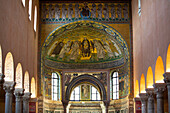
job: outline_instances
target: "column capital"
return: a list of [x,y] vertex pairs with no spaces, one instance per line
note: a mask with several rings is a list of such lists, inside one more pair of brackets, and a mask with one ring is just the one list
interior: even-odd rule
[[4,83],[4,79],[5,75],[2,73],[0,73],[0,84],[3,84]]
[[20,97],[22,97],[24,93],[24,89],[22,88],[17,88],[14,90],[14,94],[16,98],[16,101],[21,101],[22,98]]
[[154,98],[154,88],[146,88],[146,91],[148,98]]
[[6,93],[11,93],[12,94],[14,90],[14,85],[15,87],[16,82],[12,81],[5,81],[3,85],[3,89],[4,89]]
[[153,85],[155,93],[163,93],[164,92],[166,88],[166,84],[164,83],[157,83],[153,84]]
[[23,99],[23,101],[29,101],[29,100],[31,97],[31,93],[29,92],[24,92]]
[[139,95],[142,103],[143,102],[145,101],[145,103],[148,99],[148,97],[146,93],[140,93]]
[[170,85],[170,72],[166,72],[163,74],[164,78],[164,82],[168,85]]

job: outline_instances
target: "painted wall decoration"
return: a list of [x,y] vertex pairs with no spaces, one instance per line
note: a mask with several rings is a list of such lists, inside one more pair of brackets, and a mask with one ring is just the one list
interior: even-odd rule
[[88,74],[93,76],[97,78],[106,86],[107,86],[107,72],[75,72],[77,73],[73,72],[66,72],[65,75],[65,86],[68,86],[69,84],[74,78],[84,74]]
[[[94,69],[95,68],[109,68],[122,65],[123,64],[128,61],[129,52],[128,51],[128,47],[126,43],[122,37],[117,31],[106,26],[102,24],[92,21],[79,21],[77,22],[71,23],[57,29],[50,34],[46,40],[43,46],[43,51],[41,51],[47,55],[43,56],[45,60],[46,65],[52,65],[56,68],[60,69],[65,68],[65,69],[70,68],[88,68],[89,64],[88,66],[82,64],[92,63],[89,65],[92,65]],[[94,63],[104,63],[101,65],[97,65],[93,66]],[[80,66],[80,64],[82,65],[84,66]],[[110,61],[110,66],[109,64]],[[108,64],[103,64],[106,63]]]
[[[104,85],[107,91],[108,82],[108,78],[109,72],[103,71],[102,69],[110,70],[119,69],[119,93],[120,99],[111,101],[110,103],[109,111],[117,111],[114,109],[119,109],[119,112],[121,112],[120,108],[123,110],[127,108],[129,101],[127,95],[134,93],[131,90],[133,81],[131,78],[132,76],[131,67],[133,63],[131,60],[131,51],[132,47],[131,28],[129,6],[130,6],[128,2],[108,2],[100,3],[96,2],[92,3],[76,2],[65,3],[61,1],[62,2],[40,2],[40,35],[39,46],[41,66],[40,85],[40,94],[42,94],[45,99],[43,103],[45,107],[43,111],[46,112],[63,112],[62,103],[58,100],[59,104],[51,100],[51,87],[49,87],[51,83],[51,78],[50,73],[55,72],[60,72],[62,78],[65,74],[65,81],[61,82],[66,86],[63,88],[67,88],[68,84],[75,78],[83,74],[88,74],[93,76],[99,79]],[[77,72],[76,69],[84,69],[89,70],[94,69],[100,69],[102,72]],[[73,107],[71,105],[70,110],[73,112],[85,112],[83,109],[78,111]],[[65,70],[71,69],[76,71],[70,72]],[[56,106],[61,106],[57,109]],[[84,90],[82,88],[82,95]],[[64,74],[63,71],[67,71]]]
[[81,96],[81,100],[90,100],[90,85],[85,84],[81,85],[81,86],[80,90],[81,88],[81,94],[80,92]]
[[42,13],[41,20],[43,22],[63,22],[79,20],[85,19],[92,20],[102,21],[111,22],[109,21],[118,22],[128,22],[129,20],[129,7],[127,3],[90,3],[84,2],[86,3],[42,3],[41,6]]

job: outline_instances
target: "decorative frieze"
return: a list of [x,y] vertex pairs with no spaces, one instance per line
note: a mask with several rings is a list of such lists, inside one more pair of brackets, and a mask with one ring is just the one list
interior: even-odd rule
[[41,14],[42,22],[62,22],[80,20],[85,19],[102,21],[111,22],[128,22],[129,20],[129,7],[127,3],[107,3],[103,4],[99,3],[87,3],[87,2],[85,3],[46,3],[42,3],[41,6],[41,10],[42,10]]

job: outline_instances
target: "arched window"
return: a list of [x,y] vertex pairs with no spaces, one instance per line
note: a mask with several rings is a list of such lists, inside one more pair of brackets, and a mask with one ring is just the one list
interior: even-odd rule
[[8,52],[7,56],[6,54],[5,63],[5,72],[4,70],[5,76],[5,81],[14,81],[14,66],[13,57],[11,53],[12,52]]
[[29,0],[29,10],[28,15],[29,13],[29,18],[31,21],[31,17],[32,7],[32,0]]
[[34,31],[36,31],[37,21],[37,6],[35,6],[34,17]]
[[163,79],[165,78],[163,76],[164,72],[164,68],[163,61],[161,56],[158,56],[155,67],[155,83],[164,83]]
[[52,90],[52,100],[59,101],[60,97],[60,78],[58,74],[56,73],[52,73],[52,78],[51,82],[53,83],[51,83],[52,85],[51,89],[52,88],[51,92]]
[[22,88],[22,67],[20,63],[18,63],[16,70],[16,78],[15,82],[16,80],[16,84],[15,88]]
[[0,45],[0,73],[2,73],[2,50]]
[[82,87],[86,86],[85,87],[90,89],[86,89],[87,92],[86,93],[90,95],[89,98],[87,97],[89,99],[84,99],[87,101],[97,101],[101,100],[100,94],[96,88],[90,85],[85,84],[85,85],[84,84],[82,85],[77,86],[71,93],[70,100],[71,101],[78,101],[83,100],[81,101],[85,100],[81,97],[83,96],[84,97],[83,93],[82,95],[83,92],[81,91],[84,91],[84,88]]
[[166,72],[170,72],[170,44],[169,44],[167,52],[166,65]]
[[72,91],[70,99],[72,101],[79,101],[80,99],[80,86],[77,87]]
[[22,3],[25,8],[25,0],[22,0]]
[[92,86],[91,87],[91,100],[101,100],[100,95],[100,94],[96,88]]
[[145,79],[144,74],[141,75],[140,84],[140,93],[146,93],[145,88]]
[[113,72],[112,76],[111,77],[111,84],[112,98],[113,100],[118,99],[119,99],[119,81],[118,72]]
[[138,13],[140,17],[141,15],[141,0],[138,0]]
[[34,77],[32,77],[31,82],[31,94],[32,92],[31,98],[35,98],[36,97],[35,88],[35,81]]
[[148,67],[147,76],[147,81],[146,79],[147,83],[147,88],[153,88],[153,74],[152,67],[150,66]]
[[24,77],[24,86],[25,92],[29,92],[29,75],[28,71],[26,71]]

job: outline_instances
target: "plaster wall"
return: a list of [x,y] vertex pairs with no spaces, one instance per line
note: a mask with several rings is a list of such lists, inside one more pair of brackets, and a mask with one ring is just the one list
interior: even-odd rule
[[169,33],[170,27],[169,29],[170,23],[169,24],[170,18],[170,9],[169,11],[170,1],[168,0],[141,0],[141,16],[138,15],[138,0],[132,0],[132,14],[133,34],[133,41],[134,61],[134,81],[137,79],[139,81],[142,74],[143,73],[145,77],[145,81],[146,80],[147,72],[148,67],[151,66],[152,67],[153,75],[155,75],[155,67],[156,61],[158,56],[161,56],[163,60],[164,66],[164,70],[166,66],[166,58],[168,46],[170,42],[170,31]]
[[31,79],[32,76],[36,76],[37,72],[37,55],[38,35],[38,28],[36,33],[33,28],[34,20],[34,13],[35,5],[39,6],[38,5],[38,0],[33,0],[32,5],[32,12],[31,21],[29,20],[28,15],[28,0],[26,0],[26,6],[24,7],[22,3],[22,0],[14,0],[10,1],[1,1],[0,8],[0,18],[1,16],[0,23],[0,45],[2,46],[3,64],[3,73],[4,71],[4,65],[6,54],[9,52],[11,52],[13,56],[14,62],[14,70],[16,70],[16,67],[18,63],[21,63],[23,71],[23,75],[24,75],[25,71],[29,70],[28,71]]
[[[39,6],[38,0],[33,0],[32,3],[32,12],[31,21],[29,20],[28,15],[28,5],[29,0],[26,0],[26,4],[24,8],[24,5],[23,7],[22,0],[2,0],[0,4],[0,44],[2,48],[3,68],[3,74],[4,72],[4,68],[5,58],[8,52],[11,52],[13,56],[14,62],[14,77],[15,75],[16,68],[18,63],[21,63],[23,71],[23,78],[26,71],[28,71],[30,76],[30,83],[31,81],[31,77],[35,77],[36,79],[37,71],[37,57],[38,51],[37,53],[38,41],[38,24],[37,25],[37,31],[35,32],[33,27],[34,21],[34,13],[35,5]],[[5,94],[1,94],[1,97],[5,98]],[[0,111],[0,112],[4,112],[4,106]],[[1,105],[5,103],[0,103]],[[37,24],[38,20],[37,18]]]

